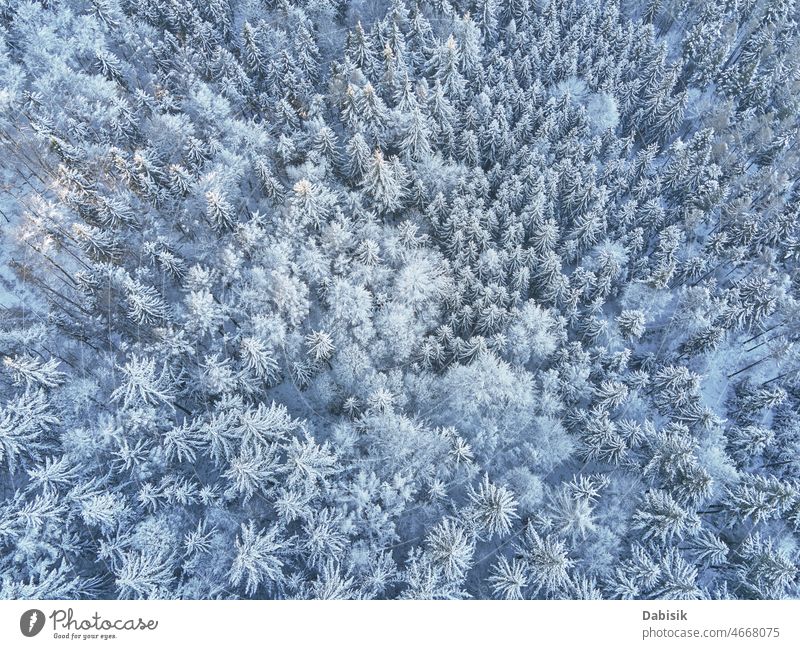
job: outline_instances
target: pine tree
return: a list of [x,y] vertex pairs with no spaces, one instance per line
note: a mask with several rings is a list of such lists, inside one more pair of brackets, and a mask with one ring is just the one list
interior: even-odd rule
[[230,569],[230,583],[239,588],[244,580],[244,590],[249,595],[253,595],[262,587],[269,589],[282,582],[284,578],[283,571],[283,562],[280,557],[287,547],[286,543],[279,539],[279,529],[275,527],[258,530],[253,520],[241,525],[241,531],[235,542],[236,555]]
[[375,206],[382,212],[392,212],[397,210],[401,207],[405,192],[403,184],[404,179],[400,170],[400,163],[393,160],[386,160],[381,150],[376,148],[362,183],[364,189],[374,202]]
[[699,526],[699,519],[684,509],[665,492],[661,491],[648,491],[644,497],[643,507],[634,514],[634,527],[644,530],[643,539],[647,540],[655,538],[663,542],[671,540],[676,536],[680,538]]

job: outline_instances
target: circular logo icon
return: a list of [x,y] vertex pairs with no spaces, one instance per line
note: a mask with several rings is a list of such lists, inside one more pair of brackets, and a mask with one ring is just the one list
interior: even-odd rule
[[35,636],[43,629],[45,622],[45,616],[43,612],[37,609],[30,609],[22,614],[20,621],[20,629],[23,635],[27,637],[31,637]]

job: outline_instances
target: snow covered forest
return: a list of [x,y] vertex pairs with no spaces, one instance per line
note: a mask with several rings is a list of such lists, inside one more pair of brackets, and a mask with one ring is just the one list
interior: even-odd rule
[[0,0],[0,598],[355,598],[772,599],[800,597],[800,4],[786,0]]

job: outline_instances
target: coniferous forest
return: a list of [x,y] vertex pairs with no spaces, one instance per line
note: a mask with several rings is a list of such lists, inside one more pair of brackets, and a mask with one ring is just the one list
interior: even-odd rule
[[0,598],[282,598],[777,599],[800,598],[800,3],[780,0],[0,0]]

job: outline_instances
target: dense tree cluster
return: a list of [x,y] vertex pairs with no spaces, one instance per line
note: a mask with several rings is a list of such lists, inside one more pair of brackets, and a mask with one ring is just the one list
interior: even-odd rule
[[0,0],[0,305],[0,598],[794,598],[800,596],[800,313],[799,8],[794,0],[206,0]]

